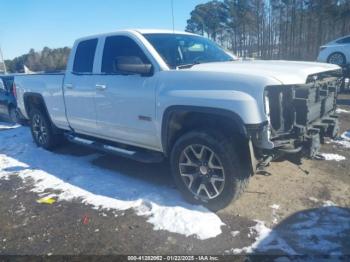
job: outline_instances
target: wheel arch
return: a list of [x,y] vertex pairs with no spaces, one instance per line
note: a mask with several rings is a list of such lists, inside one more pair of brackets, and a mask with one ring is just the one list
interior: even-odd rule
[[245,138],[249,138],[247,130],[243,121],[237,113],[224,109],[195,106],[169,106],[164,112],[162,121],[161,140],[164,154],[168,156],[174,143],[175,143],[176,139],[187,131],[196,128],[201,128],[205,124],[209,124],[210,127],[217,127],[220,123],[220,129],[227,133],[238,134]]
[[32,108],[36,108],[38,109],[46,115],[50,121],[50,123],[55,133],[61,133],[59,129],[60,128],[57,128],[53,122],[49,113],[44,99],[42,95],[38,93],[29,92],[24,94],[23,98],[25,110],[28,116],[30,117],[30,112]]

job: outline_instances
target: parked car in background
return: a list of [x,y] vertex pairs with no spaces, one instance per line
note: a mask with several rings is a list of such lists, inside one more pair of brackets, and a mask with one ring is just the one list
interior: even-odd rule
[[17,105],[14,84],[14,76],[8,75],[0,75],[0,116],[5,118],[11,121],[12,122],[17,122],[18,117],[17,110]]
[[335,40],[324,45],[320,47],[320,52],[318,57],[318,61],[323,62],[325,62],[342,66],[346,65],[350,63],[350,35]]

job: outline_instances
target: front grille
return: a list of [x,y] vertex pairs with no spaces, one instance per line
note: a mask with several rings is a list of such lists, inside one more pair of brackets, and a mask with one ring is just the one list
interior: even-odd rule
[[335,109],[336,103],[336,96],[338,87],[337,84],[338,83],[336,79],[326,79],[322,80],[318,80],[313,83],[307,84],[304,86],[299,86],[295,88],[294,107],[296,111],[296,124],[305,126],[309,124],[326,115]]
[[336,104],[337,91],[340,85],[339,79],[336,77],[325,77],[322,74],[322,77],[313,77],[313,81],[302,85],[280,86],[271,86],[266,88],[266,94],[269,98],[270,114],[270,122],[273,136],[278,136],[293,132],[296,126],[301,127],[307,127],[324,117],[325,117],[335,110]]

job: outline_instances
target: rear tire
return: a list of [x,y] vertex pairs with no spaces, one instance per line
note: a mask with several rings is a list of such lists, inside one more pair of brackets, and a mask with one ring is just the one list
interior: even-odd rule
[[237,155],[233,140],[228,138],[219,132],[207,130],[209,131],[193,131],[186,134],[179,138],[173,147],[171,155],[171,164],[172,172],[176,185],[183,195],[185,199],[191,203],[205,206],[211,210],[216,211],[224,208],[234,200],[238,199],[241,194],[247,186],[250,176],[249,168],[241,161]]
[[30,111],[30,123],[31,131],[33,139],[37,146],[41,147],[48,150],[51,150],[55,148],[62,142],[62,138],[63,138],[61,134],[55,134],[50,119],[40,110],[36,108],[35,108]]
[[15,107],[11,106],[10,105],[8,112],[9,110],[8,116],[9,114],[9,120],[13,123],[15,124],[18,123],[19,119],[17,111]]

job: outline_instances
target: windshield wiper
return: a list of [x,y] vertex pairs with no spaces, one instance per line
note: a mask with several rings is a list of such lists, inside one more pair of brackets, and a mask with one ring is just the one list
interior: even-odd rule
[[187,69],[193,67],[194,65],[201,64],[197,62],[198,63],[187,64],[176,66],[177,71],[179,69]]
[[207,63],[223,62],[231,62],[236,60],[231,59],[233,60],[223,61],[211,61],[213,62],[207,61],[209,62],[201,61],[199,62],[197,61],[193,63],[187,64],[176,66],[177,71],[179,69],[186,69],[191,68],[195,65]]
[[193,67],[195,65],[201,64],[204,63],[208,63],[204,61],[195,61],[195,62],[188,64],[180,65],[175,68],[178,69],[187,69]]

